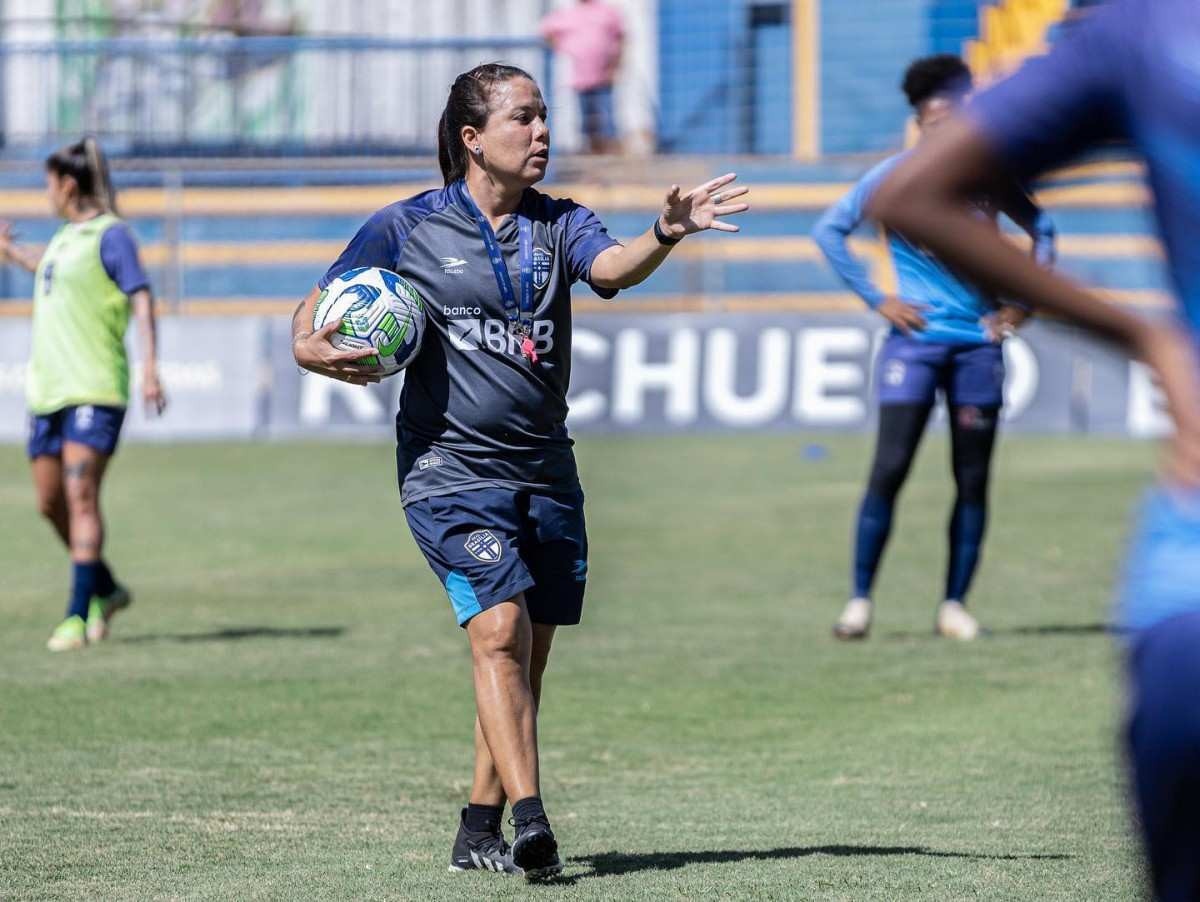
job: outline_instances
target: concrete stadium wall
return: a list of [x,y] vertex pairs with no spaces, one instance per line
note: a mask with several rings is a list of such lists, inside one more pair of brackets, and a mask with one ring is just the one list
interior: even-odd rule
[[[883,333],[875,316],[863,315],[783,313],[654,315],[618,311],[575,317],[570,425],[574,433],[673,433],[862,430],[873,422],[872,362]],[[156,441],[334,436],[385,439],[391,434],[402,376],[371,387],[354,387],[297,371],[290,354],[290,324],[286,317],[167,318],[161,325],[163,379],[172,404],[163,420],[148,421],[137,403],[131,406],[127,438]],[[1143,437],[1161,434],[1168,426],[1160,399],[1145,370],[1060,324],[1038,323],[1007,344],[1007,429],[1045,433],[1104,433]],[[0,319],[0,442],[20,442],[26,435],[23,388],[30,324],[20,318]]]

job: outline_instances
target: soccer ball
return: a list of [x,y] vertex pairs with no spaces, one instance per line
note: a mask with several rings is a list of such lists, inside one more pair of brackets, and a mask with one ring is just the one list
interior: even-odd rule
[[394,375],[409,365],[418,353],[425,327],[424,305],[416,289],[405,279],[390,271],[371,267],[359,267],[346,272],[329,284],[319,296],[314,313],[313,329],[318,329],[338,318],[343,324],[330,338],[334,346],[340,348],[361,348],[375,351],[356,361],[362,365],[376,367],[380,376]]

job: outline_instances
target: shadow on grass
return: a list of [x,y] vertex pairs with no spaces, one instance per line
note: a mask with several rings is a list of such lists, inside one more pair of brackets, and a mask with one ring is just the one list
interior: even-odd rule
[[[1012,636],[1088,636],[1120,633],[1121,629],[1111,624],[1103,623],[1087,623],[1083,624],[1052,624],[1028,625],[1008,628],[992,629],[985,627],[981,629],[980,638]],[[944,641],[931,629],[926,631],[891,631],[882,633],[881,638],[894,641],[907,641],[927,639],[938,641]]]
[[250,627],[236,627],[202,633],[176,634],[148,634],[114,638],[110,641],[117,643],[176,642],[184,643],[197,642],[219,642],[261,638],[280,639],[339,638],[347,631],[345,627],[280,628],[264,626],[252,626]]
[[827,855],[839,857],[918,856],[995,861],[1069,860],[1072,856],[1055,853],[1005,854],[941,851],[919,846],[826,845],[755,850],[736,850],[635,853],[608,852],[572,857],[567,863],[588,866],[592,869],[584,873],[560,878],[558,882],[573,882],[580,879],[617,875],[648,870],[672,870],[692,864],[734,863],[747,860],[775,860],[801,858],[817,855]]
[[1101,623],[1090,623],[1088,624],[1057,624],[1022,626],[1009,629],[992,631],[998,635],[1078,635],[1119,634],[1121,629],[1111,624]]

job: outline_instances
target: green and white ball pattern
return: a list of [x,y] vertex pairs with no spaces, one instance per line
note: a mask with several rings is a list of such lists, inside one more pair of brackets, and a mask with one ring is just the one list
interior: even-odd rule
[[402,277],[388,270],[370,267],[360,267],[346,272],[329,284],[320,294],[314,313],[313,329],[318,329],[338,318],[343,324],[330,338],[337,348],[361,348],[369,352],[358,363],[377,368],[379,376],[389,376],[399,372],[412,362],[419,350],[425,327],[424,305],[416,289]]

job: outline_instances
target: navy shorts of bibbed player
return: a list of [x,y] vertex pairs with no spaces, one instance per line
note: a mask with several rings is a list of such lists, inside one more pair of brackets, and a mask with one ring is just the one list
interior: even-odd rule
[[556,495],[535,490],[486,487],[433,496],[409,502],[405,508],[406,518],[417,544],[445,588],[459,625],[465,627],[474,616],[523,592],[530,617],[533,623],[552,625],[574,625],[580,622],[587,574],[587,541],[582,490]]
[[66,407],[48,414],[32,414],[29,419],[29,435],[27,445],[27,454],[30,459],[42,456],[61,456],[64,441],[85,445],[108,457],[115,454],[126,412],[124,407],[97,405],[88,405]]

